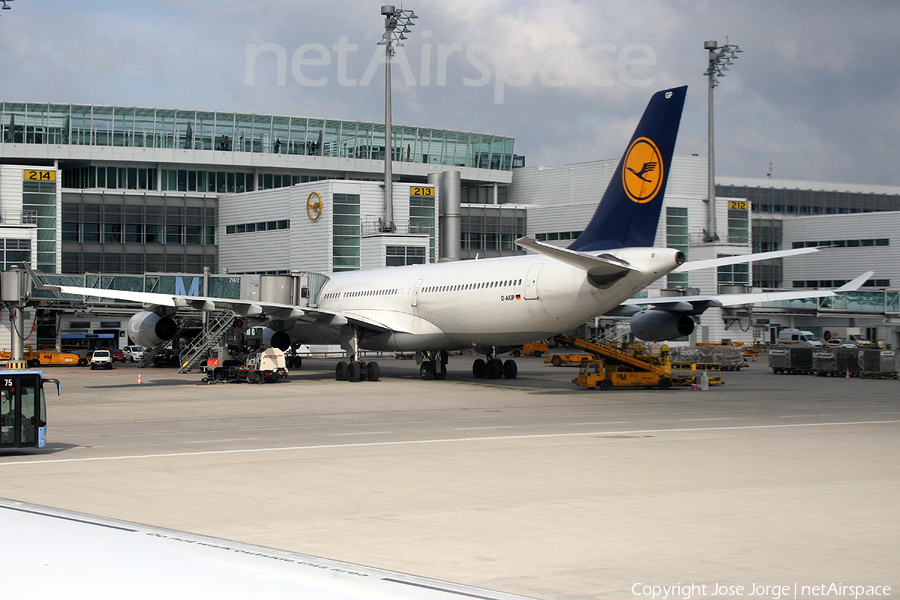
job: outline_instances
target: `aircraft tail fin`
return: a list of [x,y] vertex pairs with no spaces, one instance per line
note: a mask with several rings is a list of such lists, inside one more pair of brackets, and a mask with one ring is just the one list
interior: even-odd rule
[[609,184],[592,219],[581,235],[568,247],[572,250],[592,251],[626,247],[653,247],[687,88],[683,86],[660,91],[653,95]]

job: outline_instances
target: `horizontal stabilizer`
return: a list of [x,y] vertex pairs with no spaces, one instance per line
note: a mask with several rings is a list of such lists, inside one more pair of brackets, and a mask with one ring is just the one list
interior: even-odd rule
[[628,262],[609,254],[601,254],[597,256],[585,253],[557,247],[542,243],[527,237],[516,239],[516,244],[569,265],[583,270],[592,276],[609,276],[623,274],[633,269]]

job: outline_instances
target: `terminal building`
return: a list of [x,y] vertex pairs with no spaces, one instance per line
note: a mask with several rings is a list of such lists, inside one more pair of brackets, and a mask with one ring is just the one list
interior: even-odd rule
[[[590,219],[619,159],[559,167],[525,167],[511,137],[408,126],[394,126],[392,214],[386,216],[384,198],[384,128],[382,124],[301,117],[150,108],[4,102],[0,104],[0,243],[4,269],[24,262],[76,285],[216,295],[247,294],[258,274],[288,274],[304,271],[328,272],[440,261],[440,173],[458,172],[460,259],[470,259],[523,253],[514,240],[525,235],[565,247]],[[707,273],[671,274],[645,292],[649,295],[841,285],[869,268],[877,272],[850,307],[826,306],[823,300],[786,306],[707,311],[700,318],[694,340],[770,340],[780,327],[801,326],[821,334],[824,321],[865,327],[870,335],[897,344],[897,307],[900,188],[783,181],[719,178],[715,237],[709,235],[705,157],[675,156],[656,243],[685,251],[690,260],[808,245],[839,246],[810,258],[769,261],[753,267],[734,266]],[[36,343],[58,342],[60,334],[110,335],[127,344],[118,310],[95,314],[74,303],[62,311],[38,311],[29,318]]]

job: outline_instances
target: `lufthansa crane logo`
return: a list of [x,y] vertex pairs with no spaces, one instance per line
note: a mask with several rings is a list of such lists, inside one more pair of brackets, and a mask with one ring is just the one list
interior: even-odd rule
[[622,181],[625,192],[632,201],[641,204],[650,202],[656,197],[662,185],[664,169],[659,150],[653,141],[645,137],[641,137],[634,140],[626,153],[623,165],[622,176]]
[[311,192],[308,197],[306,205],[307,214],[309,219],[315,221],[321,216],[322,210],[322,201],[320,195],[316,192]]

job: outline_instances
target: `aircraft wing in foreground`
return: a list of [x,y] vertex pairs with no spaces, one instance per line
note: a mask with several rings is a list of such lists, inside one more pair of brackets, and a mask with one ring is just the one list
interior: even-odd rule
[[0,499],[0,526],[6,540],[15,541],[15,550],[5,554],[3,568],[3,597],[24,600],[50,598],[77,600],[155,600],[173,598],[214,598],[218,600],[266,599],[270,600],[314,598],[320,600],[447,600],[476,597],[486,600],[525,600],[523,597],[295,553],[8,500]]

